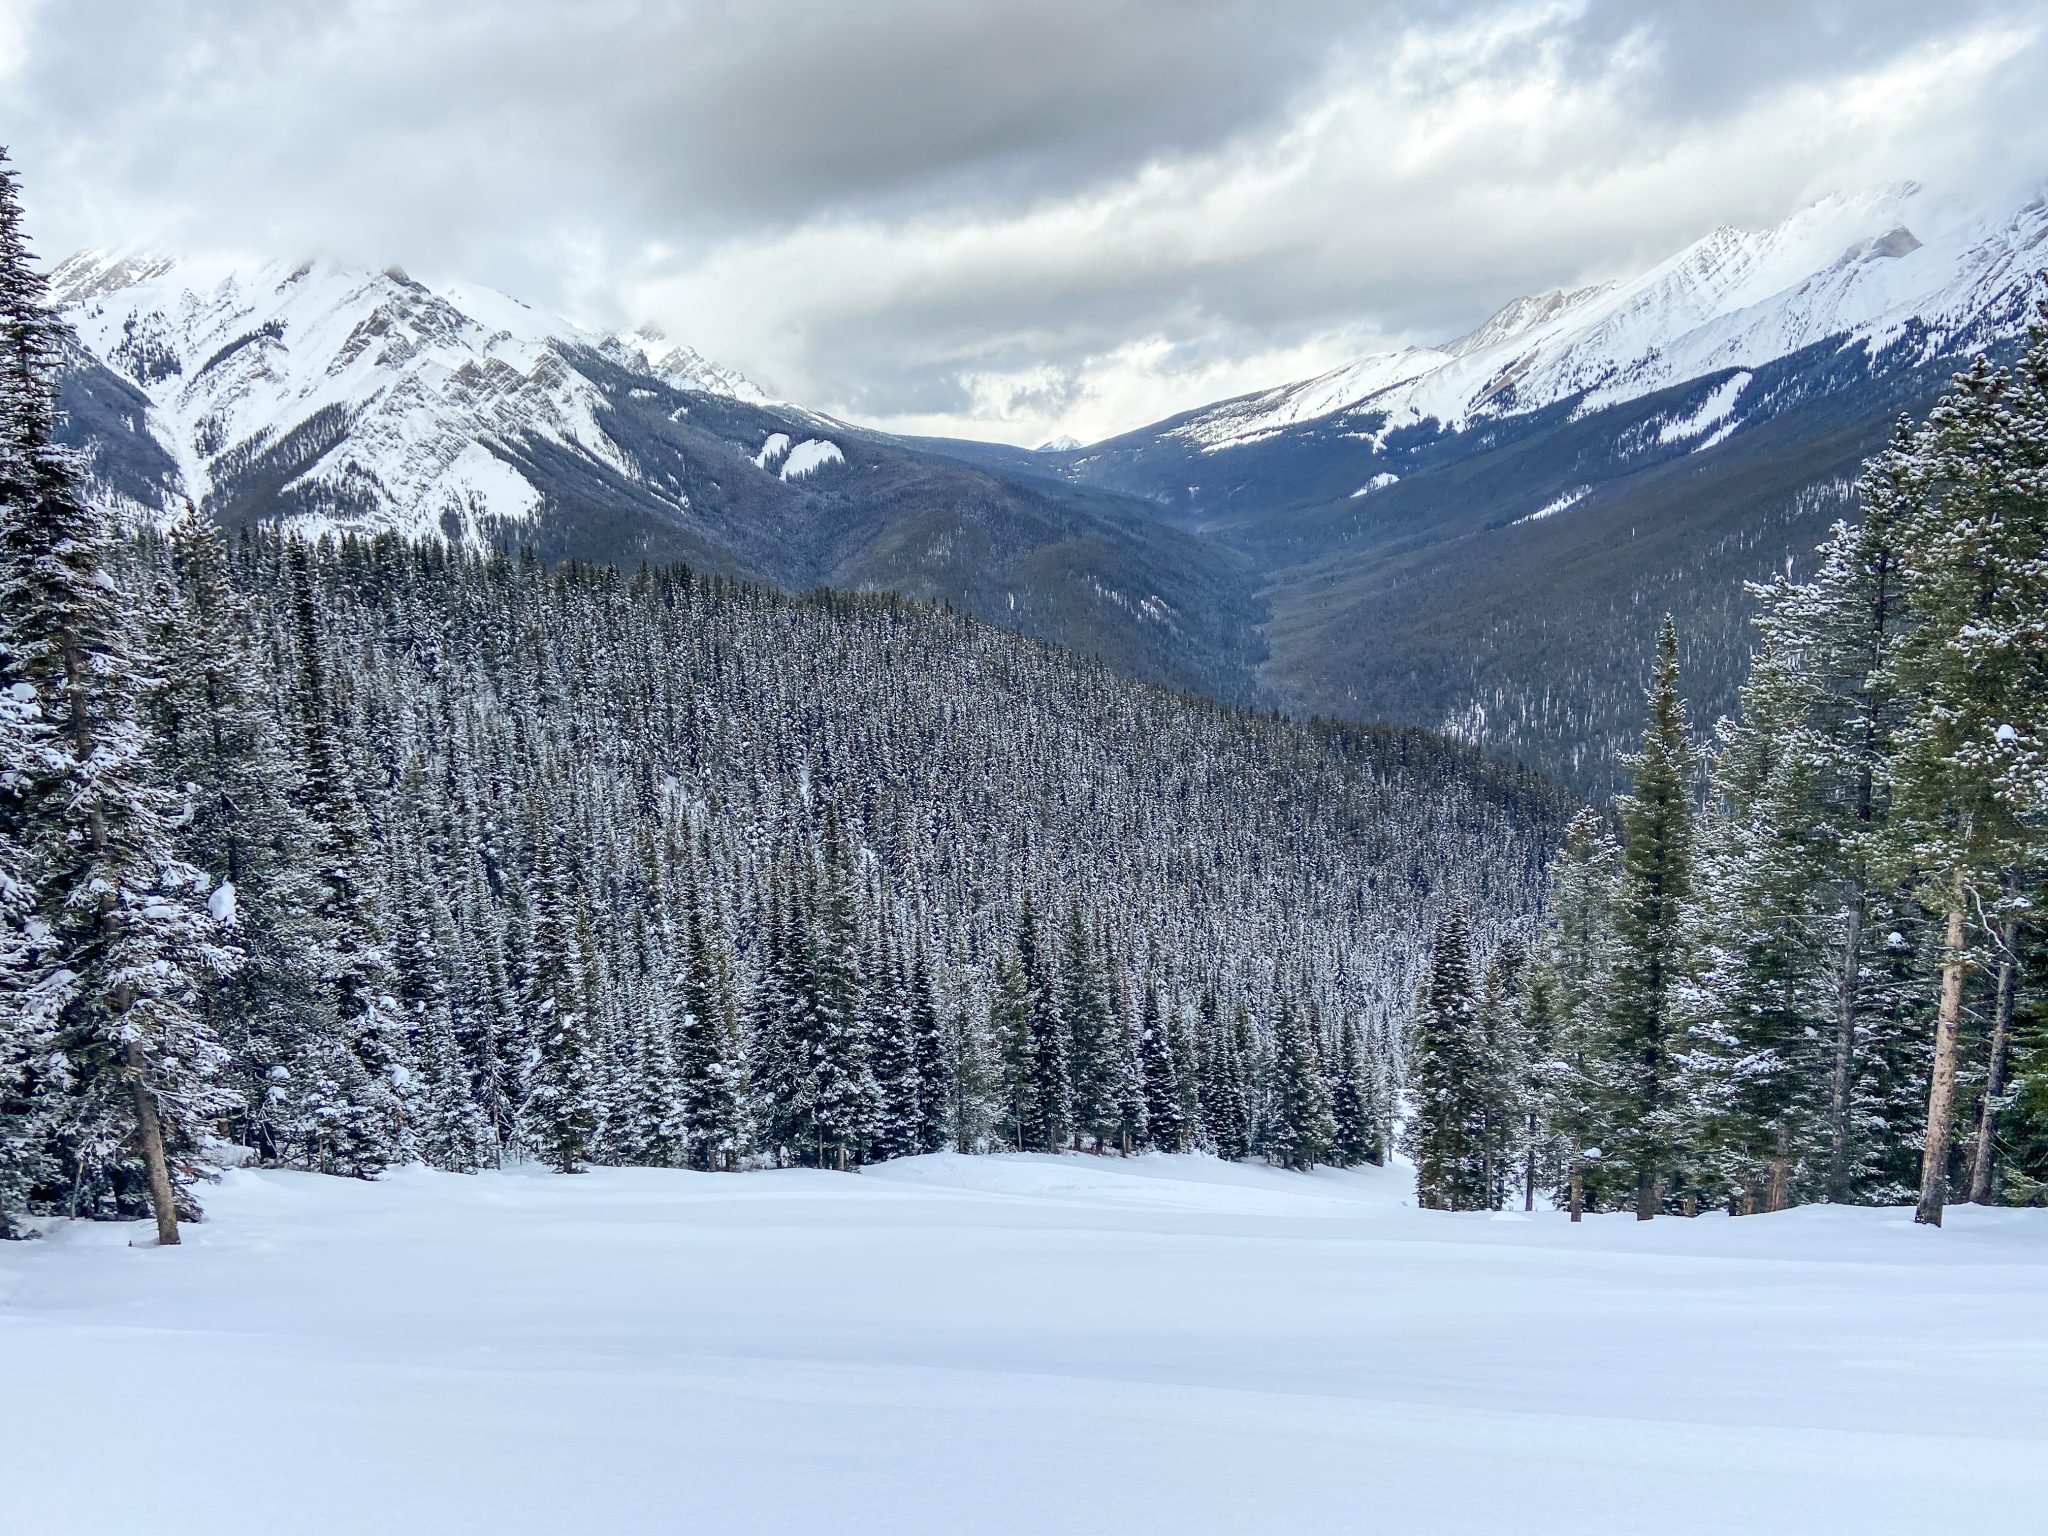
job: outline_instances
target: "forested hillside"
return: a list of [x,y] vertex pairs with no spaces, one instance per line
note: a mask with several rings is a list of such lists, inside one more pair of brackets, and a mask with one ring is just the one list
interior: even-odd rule
[[2028,349],[2010,371],[1980,358],[1918,427],[1903,427],[1860,478],[1861,524],[1837,524],[1812,574],[1757,587],[1759,641],[1735,716],[1721,721],[1704,753],[1683,700],[1678,631],[1664,621],[1643,736],[1614,827],[1590,810],[1575,817],[1552,874],[1547,921],[1532,964],[1498,950],[1481,973],[1457,912],[1440,924],[1411,1060],[1414,1113],[1406,1129],[1424,1203],[1480,1210],[1546,1186],[1573,1209],[1776,1211],[1804,1202],[1916,1202],[1920,1222],[1939,1224],[1947,1201],[2048,1202],[2048,1063],[2039,908],[2048,853],[2048,304],[2041,305]]

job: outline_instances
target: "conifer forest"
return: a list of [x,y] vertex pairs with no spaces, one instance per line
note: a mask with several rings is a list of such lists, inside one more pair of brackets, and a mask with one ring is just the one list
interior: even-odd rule
[[0,0],[0,1536],[1043,1536],[1048,1527],[1131,1536],[1916,1536],[2048,1530],[2048,129],[2048,25],[2019,1],[1356,2],[520,0]]
[[199,1210],[210,1153],[232,1145],[262,1163],[372,1179],[392,1164],[846,1168],[922,1151],[1193,1150],[1299,1168],[1383,1163],[1398,1134],[1425,1206],[1758,1212],[1814,1201],[1918,1204],[2048,1198],[2048,1065],[2033,911],[2048,827],[2048,327],[2011,370],[1981,362],[1871,463],[1811,577],[1759,588],[1758,646],[1737,716],[1698,732],[1680,694],[1681,639],[1665,621],[1629,792],[1604,808],[1423,732],[1285,720],[1160,691],[958,613],[882,595],[788,595],[676,566],[622,570],[392,536],[315,541],[259,529],[230,539],[190,504],[163,529],[125,530],[90,500],[76,457],[55,444],[54,378],[68,339],[42,299],[11,179],[5,187],[5,1030],[0,1093],[0,1212],[155,1218],[166,1242]]

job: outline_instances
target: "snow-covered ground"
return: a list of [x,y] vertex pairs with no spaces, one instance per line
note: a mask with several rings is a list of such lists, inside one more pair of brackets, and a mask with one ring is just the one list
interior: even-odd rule
[[289,1533],[1152,1532],[1877,1533],[2038,1528],[2048,1443],[2048,1213],[1956,1210],[1946,1231],[1915,1229],[1901,1212],[1816,1209],[1741,1220],[1590,1221],[1414,1212],[1402,1171],[1298,1175],[1195,1158],[943,1158],[899,1162],[863,1173],[393,1175],[378,1185],[242,1170],[208,1193],[211,1218],[174,1251],[126,1246],[140,1228],[70,1225],[40,1243],[0,1246],[0,1525],[21,1532]]

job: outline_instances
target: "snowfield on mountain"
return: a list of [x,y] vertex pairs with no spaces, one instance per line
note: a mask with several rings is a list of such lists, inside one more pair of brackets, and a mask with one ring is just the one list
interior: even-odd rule
[[[0,1248],[0,1436],[9,1447],[7,1528],[60,1536],[147,1530],[163,1533],[949,1531],[1644,1533],[1925,1532],[1964,1514],[1976,1530],[2030,1529],[2048,1456],[2048,1213],[1958,1208],[1946,1230],[1914,1229],[1905,1211],[1818,1207],[1740,1220],[1445,1214],[1413,1210],[1410,1169],[1295,1174],[1210,1159],[936,1155],[841,1174],[599,1170],[577,1177],[399,1171],[374,1184],[271,1171],[229,1172],[178,1252],[150,1249],[144,1226],[53,1222],[45,1241]],[[112,1452],[96,1428],[108,1413],[134,1427]]]

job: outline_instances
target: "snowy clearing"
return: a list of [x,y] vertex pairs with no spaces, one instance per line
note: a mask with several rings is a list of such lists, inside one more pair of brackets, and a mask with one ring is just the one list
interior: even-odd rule
[[843,1175],[799,1171],[727,1176],[644,1170],[464,1177],[409,1170],[374,1185],[277,1172],[231,1172],[178,1252],[125,1246],[142,1228],[76,1224],[0,1251],[0,1442],[10,1446],[8,1528],[57,1536],[104,1532],[1045,1532],[1632,1532],[1927,1531],[1965,1513],[1974,1529],[2028,1529],[2048,1451],[2048,1213],[1954,1209],[1946,1232],[1912,1228],[1904,1212],[1824,1209],[1737,1220],[1450,1216],[1408,1210],[1406,1171],[1292,1174],[1210,1160],[935,1156]]

